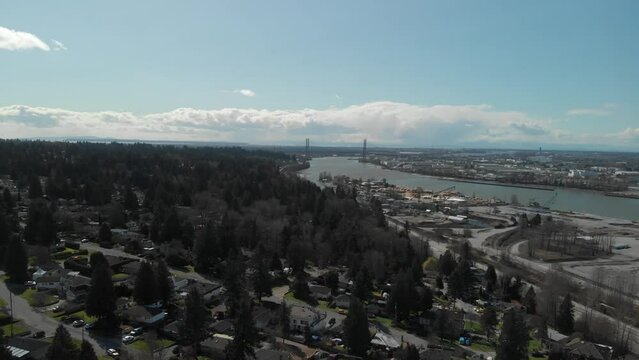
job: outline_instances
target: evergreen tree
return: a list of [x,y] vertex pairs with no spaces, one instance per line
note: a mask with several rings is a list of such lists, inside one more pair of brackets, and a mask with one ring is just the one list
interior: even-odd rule
[[436,287],[441,290],[442,289],[444,288],[444,283],[442,278],[439,274],[436,278]]
[[528,332],[525,323],[521,314],[514,309],[510,309],[504,314],[502,330],[498,340],[498,344],[496,348],[496,360],[523,360],[528,359]]
[[211,267],[216,264],[218,258],[221,254],[219,247],[219,243],[216,230],[214,224],[209,221],[199,233],[196,239],[194,247],[195,263],[195,267],[196,271],[205,273],[209,271]]
[[51,344],[48,349],[46,355],[46,360],[72,360],[77,358],[76,350],[71,337],[65,326],[59,325],[56,330],[54,337]]
[[236,317],[239,310],[239,299],[244,298],[246,290],[245,287],[245,271],[244,264],[239,256],[233,251],[231,251],[226,261],[226,266],[223,279],[223,284],[227,291],[227,297],[226,304],[228,311],[229,317],[234,318]]
[[35,175],[31,175],[29,179],[29,188],[28,192],[29,196],[29,199],[37,199],[42,197],[43,196],[43,192],[41,183],[39,177]]
[[497,275],[495,269],[493,265],[489,265],[484,276],[484,280],[486,288],[487,293],[492,293],[494,290],[496,285],[497,279]]
[[80,350],[78,360],[98,360],[98,358],[95,352],[93,347],[88,341],[84,340],[85,341],[82,341]]
[[430,288],[426,286],[422,286],[419,295],[419,310],[423,313],[424,313],[432,309],[434,302],[433,294]]
[[485,334],[489,340],[494,329],[499,323],[495,309],[491,305],[485,309],[485,310],[480,319],[480,323]]
[[53,244],[57,241],[56,232],[56,224],[51,210],[46,201],[42,199],[38,199],[33,201],[32,201],[29,207],[24,235],[25,241],[30,244],[46,246],[49,246]]
[[98,238],[100,244],[106,244],[111,243],[112,239],[112,234],[111,229],[108,223],[104,222],[99,229]]
[[28,263],[28,256],[25,247],[16,235],[10,240],[5,252],[4,267],[7,274],[10,278],[12,282],[22,283],[29,279],[27,271]]
[[142,261],[136,277],[136,280],[133,292],[133,296],[136,302],[140,305],[146,305],[154,303],[157,299],[157,288],[155,275],[153,271],[153,268],[150,263],[146,261]]
[[290,308],[284,300],[280,305],[279,320],[279,326],[282,338],[287,339],[290,334]]
[[536,314],[536,294],[532,285],[531,285],[525,295],[523,303],[526,308],[526,312],[529,314]]
[[155,274],[157,290],[157,296],[166,306],[171,300],[175,291],[173,281],[169,270],[166,263],[163,259],[157,261],[155,268]]
[[453,335],[452,331],[453,327],[451,313],[447,310],[438,310],[436,318],[433,327],[436,333],[440,338],[441,340],[446,339],[452,339]]
[[266,255],[263,250],[258,250],[255,254],[253,261],[254,262],[253,267],[252,281],[253,289],[256,297],[260,302],[263,296],[268,296],[272,295],[272,278],[269,272]]
[[292,289],[294,297],[301,300],[305,300],[305,301],[310,299],[310,290],[308,286],[308,281],[305,272],[297,272],[293,284]]
[[124,204],[124,205],[127,210],[137,210],[139,206],[138,198],[134,191],[130,188],[132,187],[127,187],[125,191]]
[[251,303],[250,298],[247,297],[240,300],[239,314],[234,324],[235,331],[233,341],[229,344],[225,350],[227,360],[242,360],[256,357],[255,356],[253,348],[258,343],[258,333],[255,327],[252,315]]
[[325,286],[326,286],[331,290],[331,294],[334,296],[338,295],[339,281],[339,275],[336,271],[332,270],[326,274],[325,281]]
[[89,258],[89,263],[92,270],[97,268],[100,266],[110,267],[107,260],[103,253],[99,251],[95,251],[97,252],[92,253]]
[[0,208],[0,249],[3,249],[8,245],[11,233],[11,228],[10,230],[9,225],[6,219],[5,213]]
[[348,314],[343,324],[344,337],[344,341],[349,350],[349,353],[356,356],[365,357],[370,344],[371,338],[369,328],[367,313],[363,305],[359,299],[355,297],[351,297]]
[[444,254],[440,255],[438,263],[439,267],[439,273],[444,276],[449,276],[454,270],[456,266],[456,262],[452,254],[448,249]]
[[358,272],[355,278],[354,286],[353,295],[360,299],[360,300],[365,301],[371,296],[372,288],[372,280],[366,267],[367,266],[362,266]]
[[13,209],[15,206],[15,202],[8,188],[5,188],[3,192],[3,198],[5,206],[7,210]]
[[572,302],[571,294],[567,294],[560,305],[558,314],[556,322],[557,329],[561,334],[571,335],[574,331],[574,308]]
[[95,316],[100,319],[112,317],[116,308],[116,298],[112,280],[112,274],[110,269],[101,263],[100,265],[92,271],[91,286],[87,295],[86,304],[86,313],[91,316]]
[[201,341],[206,337],[206,329],[210,316],[208,309],[205,306],[202,298],[196,288],[193,288],[187,295],[185,301],[183,319],[180,328],[180,333],[183,339],[189,344],[193,345],[194,349],[196,349]]
[[414,345],[410,344],[406,345],[408,346],[404,346],[397,351],[394,357],[394,359],[399,360],[419,360],[420,358],[419,351]]
[[390,314],[394,314],[397,321],[407,320],[411,312],[414,308],[416,304],[416,297],[414,280],[412,276],[412,272],[409,270],[403,270],[398,275],[395,282],[392,287],[390,296],[387,305],[387,312]]

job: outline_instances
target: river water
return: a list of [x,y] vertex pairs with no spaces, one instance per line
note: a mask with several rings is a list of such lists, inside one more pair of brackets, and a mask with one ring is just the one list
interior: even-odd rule
[[439,191],[455,185],[455,190],[469,196],[477,196],[483,198],[497,198],[510,203],[512,195],[516,195],[520,202],[524,204],[534,200],[542,205],[554,198],[553,202],[547,205],[554,210],[573,211],[630,220],[639,220],[639,200],[606,196],[602,193],[593,191],[563,188],[555,188],[555,192],[533,189],[508,187],[496,185],[469,183],[385,169],[372,164],[363,163],[344,157],[326,157],[313,159],[310,163],[310,168],[300,171],[301,175],[314,182],[318,182],[320,172],[329,172],[333,175],[345,175],[352,178],[371,179],[385,179],[390,184],[412,187],[421,187],[425,190]]

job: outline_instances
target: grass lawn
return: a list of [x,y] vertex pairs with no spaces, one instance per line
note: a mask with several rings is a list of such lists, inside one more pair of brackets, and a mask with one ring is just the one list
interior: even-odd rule
[[294,292],[290,291],[285,294],[284,299],[288,302],[293,302],[304,303],[304,301],[299,299],[295,298],[293,293]]
[[478,341],[480,342],[473,342],[471,346],[472,349],[477,351],[486,352],[495,352],[495,348],[491,345],[482,341]]
[[176,343],[168,339],[148,340],[144,339],[140,339],[133,342],[129,346],[138,350],[149,353],[153,350],[157,350],[165,348],[171,346]]
[[393,326],[393,320],[388,318],[377,316],[374,321],[376,321],[382,325],[388,328],[394,327]]
[[324,300],[318,300],[318,308],[325,311],[333,311],[333,309],[332,309],[328,306],[329,302]]
[[7,302],[2,298],[0,298],[0,308],[5,307],[7,306]]
[[470,321],[466,321],[464,325],[464,329],[472,333],[481,334],[482,334],[482,331],[481,324],[477,322]]
[[97,318],[87,315],[85,311],[83,310],[68,315],[71,317],[75,317],[83,320],[87,323],[91,323],[96,321],[98,319]]
[[[24,324],[20,322],[15,322],[17,323],[13,323],[13,334],[16,335],[21,334],[27,331],[28,331],[28,329]],[[2,331],[4,332],[4,336],[10,336],[11,334],[11,324],[8,324],[1,327]]]
[[129,278],[129,275],[127,274],[121,273],[117,273],[112,275],[112,281],[114,282],[118,282],[123,281]]
[[[534,351],[539,350],[543,350],[543,347],[539,339],[532,338],[528,344],[528,349],[530,354]],[[531,355],[529,355],[529,359],[533,360],[547,360],[549,356],[538,357],[534,357]]]
[[58,298],[57,298],[50,294],[46,292],[40,292],[34,289],[28,288],[21,294],[19,296],[26,300],[30,306],[35,307],[39,307],[52,305],[58,302]]

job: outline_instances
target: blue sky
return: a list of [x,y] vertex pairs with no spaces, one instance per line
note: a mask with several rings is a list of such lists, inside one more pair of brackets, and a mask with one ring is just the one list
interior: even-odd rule
[[639,1],[626,1],[178,1],[133,1],[97,2],[59,1],[0,2],[0,137],[103,135],[122,138],[248,141],[254,143],[298,142],[309,136],[319,143],[356,143],[364,136],[380,144],[483,146],[516,146],[548,145],[639,150]]

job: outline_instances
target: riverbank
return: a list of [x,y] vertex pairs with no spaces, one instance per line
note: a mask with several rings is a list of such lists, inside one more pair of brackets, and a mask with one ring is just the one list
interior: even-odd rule
[[360,162],[355,159],[351,160],[347,157],[325,157],[311,159],[309,168],[298,172],[307,179],[319,184],[319,176],[323,171],[335,175],[344,175],[354,179],[385,179],[389,184],[413,188],[417,187],[435,192],[455,186],[455,190],[469,197],[478,197],[486,199],[495,199],[509,203],[514,195],[523,203],[539,203],[555,211],[573,212],[606,216],[634,221],[639,220],[639,214],[637,210],[638,200],[633,198],[606,196],[603,192],[559,187],[554,189],[554,192],[535,188],[502,186],[502,183],[467,182],[456,179],[446,179],[395,170],[385,169],[378,165]]

